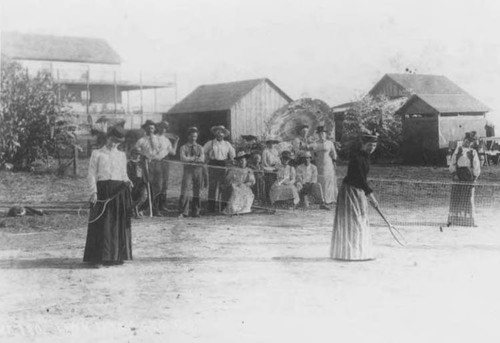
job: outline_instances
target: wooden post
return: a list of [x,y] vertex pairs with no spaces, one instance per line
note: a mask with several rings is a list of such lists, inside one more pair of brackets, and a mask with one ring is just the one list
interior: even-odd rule
[[90,68],[87,64],[87,79],[86,90],[87,94],[86,105],[86,114],[89,115],[89,111],[90,95]]
[[116,75],[116,71],[114,71],[114,113],[116,116],[117,112],[117,90]]
[[144,121],[143,103],[143,93],[142,76],[142,71],[140,74],[140,104],[141,122],[141,126],[143,125]]
[[73,146],[74,150],[74,154],[73,159],[74,157],[73,166],[73,173],[76,177],[77,173],[77,168],[78,152],[78,148],[76,144],[74,145]]

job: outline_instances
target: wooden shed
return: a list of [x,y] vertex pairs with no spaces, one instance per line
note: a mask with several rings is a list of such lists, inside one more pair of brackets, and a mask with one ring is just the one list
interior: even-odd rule
[[223,125],[230,130],[232,139],[236,139],[242,135],[249,135],[261,136],[265,130],[265,123],[276,110],[291,102],[291,98],[267,78],[258,79],[200,86],[178,103],[164,115],[164,119],[170,122],[172,131],[180,134],[181,142],[185,139],[184,134],[189,126],[196,126],[200,131],[199,142],[203,143],[211,139],[210,127],[217,125]]
[[408,164],[440,164],[445,162],[446,152],[451,142],[463,139],[465,132],[476,131],[478,136],[487,136],[487,126],[486,113],[490,109],[443,75],[409,74],[387,74],[368,92],[372,96],[384,95],[391,99],[407,97],[408,99],[401,108],[396,112],[402,116],[403,133],[402,152],[404,162]]
[[451,143],[464,138],[466,132],[473,131],[477,132],[478,137],[486,137],[488,124],[485,115],[489,109],[483,104],[468,94],[415,94],[397,111],[402,117],[403,140],[402,147],[404,162],[411,164],[419,163],[432,164],[441,164],[445,162],[445,155]]

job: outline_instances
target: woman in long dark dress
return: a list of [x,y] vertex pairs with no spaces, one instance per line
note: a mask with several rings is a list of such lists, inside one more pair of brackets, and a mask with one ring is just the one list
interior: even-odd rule
[[348,261],[364,261],[373,259],[371,234],[368,217],[368,200],[375,206],[379,206],[367,181],[367,176],[369,171],[370,155],[375,149],[377,144],[377,136],[369,134],[363,134],[360,138],[359,147],[351,156],[346,177],[344,179],[338,195],[332,237],[330,255],[332,259]]
[[132,206],[130,192],[131,183],[127,175],[126,164],[126,154],[117,149],[118,145],[125,140],[125,134],[121,128],[112,128],[108,131],[106,145],[100,149],[93,151],[89,162],[88,181],[91,194],[90,199],[91,204],[97,209],[106,200],[111,199],[102,213],[98,211],[93,211],[100,215],[89,219],[87,237],[83,260],[98,266],[102,264],[106,265],[121,264],[126,260],[132,260],[131,233],[131,222]]

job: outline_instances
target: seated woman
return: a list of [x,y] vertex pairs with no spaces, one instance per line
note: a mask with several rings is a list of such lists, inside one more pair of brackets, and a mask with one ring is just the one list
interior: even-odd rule
[[267,195],[265,185],[264,175],[264,171],[261,160],[261,155],[259,151],[254,151],[251,155],[248,162],[248,167],[253,171],[255,178],[255,183],[252,188],[252,190],[257,200],[263,203],[266,201]]
[[269,197],[270,195],[271,204],[273,204],[277,201],[293,200],[294,207],[299,203],[299,196],[296,186],[295,188],[296,175],[295,168],[289,165],[289,164],[292,159],[292,154],[288,151],[283,151],[281,155],[281,165],[278,166],[277,175],[277,179],[271,187]]
[[250,213],[254,199],[254,195],[251,188],[255,183],[255,178],[252,170],[247,167],[247,159],[250,156],[243,151],[238,153],[235,159],[237,162],[237,167],[229,169],[226,174],[224,182],[228,198],[227,205],[223,211],[224,214],[237,214]]

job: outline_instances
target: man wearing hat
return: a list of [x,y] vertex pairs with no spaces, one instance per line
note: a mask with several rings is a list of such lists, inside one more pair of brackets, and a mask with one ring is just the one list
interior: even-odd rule
[[215,139],[208,141],[204,146],[204,150],[205,158],[209,166],[209,176],[208,203],[208,212],[215,212],[216,204],[216,194],[219,190],[219,186],[224,182],[225,170],[226,165],[231,164],[235,157],[235,148],[227,141],[223,139],[231,134],[223,125],[220,125],[211,127],[211,131],[215,138]]
[[[189,217],[190,204],[192,199],[192,209],[194,218],[200,216],[201,205],[200,190],[203,185],[203,178],[204,166],[202,165],[205,161],[205,157],[203,149],[201,145],[197,144],[197,140],[199,132],[196,127],[191,127],[187,129],[188,142],[180,147],[180,158],[183,163],[183,175],[181,187],[181,194],[179,200],[179,209],[181,213],[178,218]],[[192,188],[193,195],[192,198],[188,195],[190,188]]]
[[171,153],[171,145],[167,144],[166,141],[155,134],[156,124],[150,120],[148,120],[142,125],[142,129],[146,132],[146,135],[138,140],[136,144],[136,147],[141,155],[146,159],[147,169],[149,172],[148,179],[150,183],[153,201],[153,214],[156,216],[162,216],[159,209],[160,203],[160,195],[162,190],[163,176],[163,172],[162,159],[170,153]]
[[133,209],[135,218],[138,218],[143,215],[140,211],[141,207],[146,203],[148,198],[147,189],[147,183],[145,179],[144,174],[143,166],[140,159],[141,156],[137,148],[133,147],[129,153],[130,158],[127,164],[127,174],[133,185],[131,193],[133,204]]
[[[162,173],[162,180],[161,191],[159,195],[159,207],[160,211],[167,211],[167,195],[169,175],[169,170],[168,155],[175,155],[177,148],[179,137],[171,134],[167,132],[169,125],[168,121],[164,120],[156,124],[156,133],[161,141],[164,148],[161,155],[165,155],[161,161]],[[174,141],[173,145],[170,139],[171,137]]]
[[262,167],[264,171],[264,183],[266,200],[270,202],[269,191],[276,180],[276,173],[277,169],[281,164],[281,162],[278,150],[276,148],[277,144],[281,142],[278,137],[268,137],[265,142],[267,147],[262,151]]
[[297,166],[296,171],[296,186],[299,193],[300,199],[304,207],[307,208],[309,207],[309,201],[308,196],[314,196],[318,199],[323,199],[322,193],[321,186],[318,182],[318,174],[317,167],[311,163],[312,157],[311,152],[307,151],[302,154],[303,155],[299,158],[304,162]]

